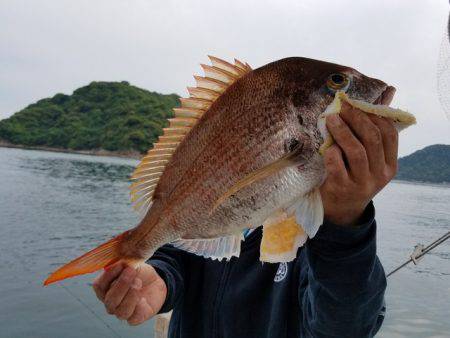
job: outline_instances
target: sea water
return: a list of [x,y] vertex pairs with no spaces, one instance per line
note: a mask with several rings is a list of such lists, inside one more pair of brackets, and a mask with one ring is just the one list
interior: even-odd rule
[[[45,338],[96,337],[153,337],[153,321],[137,327],[131,327],[106,313],[104,307],[96,298],[90,286],[94,275],[83,276],[43,288],[42,282],[50,272],[62,264],[136,224],[138,217],[130,207],[128,192],[128,176],[137,162],[133,160],[17,149],[0,148],[0,337],[41,337]],[[387,312],[383,328],[377,336],[386,338],[407,337],[450,337],[450,240],[437,248],[423,259],[418,266],[410,266],[389,277],[386,296]],[[427,244],[450,230],[450,187],[394,182],[381,192],[375,200],[378,229],[378,253],[387,272],[406,260],[417,243]]]

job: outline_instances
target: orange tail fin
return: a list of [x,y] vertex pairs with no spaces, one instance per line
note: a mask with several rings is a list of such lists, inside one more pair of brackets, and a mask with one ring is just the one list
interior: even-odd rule
[[55,271],[45,280],[44,285],[46,285],[71,277],[88,273],[94,272],[102,268],[106,267],[115,263],[122,258],[118,249],[119,245],[124,237],[130,231],[126,231],[118,236],[104,243],[98,247],[88,252],[65,265]]

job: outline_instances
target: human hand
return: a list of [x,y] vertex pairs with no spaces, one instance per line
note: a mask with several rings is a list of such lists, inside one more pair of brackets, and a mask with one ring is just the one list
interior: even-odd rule
[[320,189],[324,207],[325,218],[336,224],[343,225],[356,225],[371,199],[395,176],[397,169],[398,133],[392,121],[373,115],[367,114],[358,109],[354,108],[345,102],[342,106],[340,115],[329,115],[326,121],[328,129],[336,142],[324,153],[324,160],[327,172],[327,177]]
[[103,302],[108,313],[114,315],[118,318],[126,321],[131,325],[138,325],[149,319],[159,312],[165,301],[167,293],[167,288],[165,283],[152,266],[148,264],[142,264],[136,269],[128,266],[122,263],[118,263],[108,268],[94,280],[93,287],[98,299]]

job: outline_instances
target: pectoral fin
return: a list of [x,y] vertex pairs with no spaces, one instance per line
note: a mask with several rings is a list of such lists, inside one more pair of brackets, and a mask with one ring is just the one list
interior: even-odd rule
[[262,180],[288,167],[300,164],[304,160],[302,156],[303,145],[299,144],[299,145],[279,159],[249,174],[242,179],[238,181],[221,196],[219,198],[216,202],[212,210],[214,210],[228,198],[244,188],[254,183]]
[[302,226],[309,238],[313,238],[316,234],[319,228],[322,224],[324,219],[324,210],[320,193],[319,188],[316,188],[309,193],[303,198],[296,203],[295,208],[295,216],[297,223],[302,225]]

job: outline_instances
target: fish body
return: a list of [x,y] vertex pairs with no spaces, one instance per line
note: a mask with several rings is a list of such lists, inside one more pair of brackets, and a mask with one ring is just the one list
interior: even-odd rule
[[135,205],[145,208],[145,215],[138,226],[59,269],[45,282],[48,283],[82,273],[90,272],[123,259],[131,264],[139,264],[151,257],[157,248],[167,243],[206,257],[217,258],[239,256],[242,229],[265,225],[260,259],[271,262],[293,260],[297,249],[309,237],[313,237],[323,220],[323,209],[318,189],[326,175],[320,150],[328,136],[320,122],[332,102],[336,107],[336,93],[345,92],[345,98],[360,102],[389,104],[395,90],[380,80],[370,78],[349,67],[305,58],[294,57],[276,61],[254,70],[247,65],[238,61],[233,65],[216,58],[211,58],[213,66],[203,66],[207,77],[197,78],[198,88],[189,88],[191,98],[182,100],[182,107],[158,144],[145,156],[133,175],[136,180],[132,187]]

